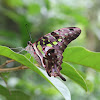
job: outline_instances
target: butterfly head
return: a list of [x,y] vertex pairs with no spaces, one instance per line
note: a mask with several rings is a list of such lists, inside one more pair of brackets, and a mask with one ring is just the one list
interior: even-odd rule
[[32,57],[33,56],[35,59],[39,64],[40,66],[41,64],[44,68],[45,65],[43,63],[43,55],[42,54],[36,46],[36,43],[34,43],[32,44],[29,40],[27,43],[26,51],[30,53]]
[[27,47],[24,49],[31,54],[34,54],[35,50],[34,49],[34,44],[32,44],[29,40],[27,43]]

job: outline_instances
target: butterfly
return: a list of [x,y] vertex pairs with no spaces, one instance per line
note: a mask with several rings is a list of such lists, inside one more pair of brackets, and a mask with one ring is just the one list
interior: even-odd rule
[[81,31],[81,29],[76,27],[69,27],[65,28],[62,28],[58,30],[56,30],[52,32],[45,35],[39,39],[34,43],[31,43],[29,40],[27,44],[26,51],[27,51],[32,55],[39,64],[40,65],[44,67],[47,73],[50,77],[53,76],[55,77],[58,76],[64,81],[66,81],[66,79],[61,75],[60,71],[62,68],[61,66],[63,57],[62,54],[69,43],[75,39],[80,35]]

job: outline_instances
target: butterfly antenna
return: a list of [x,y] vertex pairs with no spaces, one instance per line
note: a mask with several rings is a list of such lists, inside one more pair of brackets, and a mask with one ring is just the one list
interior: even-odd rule
[[29,33],[30,42],[31,40],[32,42],[31,32],[28,31],[28,25],[26,23],[25,27],[26,25],[27,33]]
[[30,41],[32,41],[31,33],[29,33]]

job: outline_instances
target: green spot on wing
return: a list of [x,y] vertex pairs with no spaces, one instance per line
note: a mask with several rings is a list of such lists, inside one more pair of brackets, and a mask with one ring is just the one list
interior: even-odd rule
[[55,45],[58,43],[55,41],[52,43]]
[[63,41],[61,40],[63,39],[58,39],[59,42]]
[[65,33],[66,37],[68,34],[69,33]]
[[42,48],[41,45],[37,45],[37,47],[41,52]]
[[50,42],[50,40],[47,41]]
[[71,33],[73,32],[68,32]]
[[45,45],[51,47],[53,46],[50,44]]
[[59,35],[59,33],[57,32],[55,33]]
[[42,43],[45,44],[45,42]]
[[45,41],[45,39],[41,39],[44,41]]
[[44,53],[42,50],[42,46],[41,45],[37,45],[38,50],[39,49],[42,54]]
[[59,47],[62,48],[62,46]]
[[38,45],[40,45],[40,41],[39,40]]

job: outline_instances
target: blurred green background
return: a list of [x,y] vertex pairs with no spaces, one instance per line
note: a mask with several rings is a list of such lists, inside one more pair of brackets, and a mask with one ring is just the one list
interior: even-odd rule
[[[32,42],[34,42],[39,38],[44,35],[55,30],[65,27],[69,27],[74,26],[81,28],[82,32],[81,34],[75,41],[68,45],[68,47],[73,46],[82,46],[92,51],[100,52],[100,4],[100,0],[85,0],[87,1],[81,0],[30,0],[0,0],[0,45],[8,46],[8,47],[12,48],[21,47],[25,48],[27,45],[27,41],[31,40],[30,39],[29,34],[31,32]],[[30,97],[29,98],[28,100],[64,100],[64,99],[60,93],[45,80],[40,76],[34,72],[29,69],[27,70],[22,70],[14,72],[8,73],[2,73],[2,75],[7,82],[9,88],[15,90],[19,90],[23,92]],[[74,67],[81,71],[85,73],[84,76],[89,82],[88,92],[86,92],[77,84],[68,78],[66,82],[65,83],[68,87],[71,93],[72,99],[73,100],[100,100],[100,73],[93,70],[93,69],[75,65]],[[12,62],[12,63],[6,65],[5,67],[15,67],[20,65],[20,64],[16,62]],[[6,58],[2,56],[0,56],[0,64],[2,64],[9,58]],[[0,77],[0,83],[1,85],[6,87],[6,85],[4,81]],[[5,96],[4,95],[0,95],[0,100],[6,100]],[[14,51],[18,52],[18,49]],[[24,100],[24,96],[23,95],[23,100]]]

